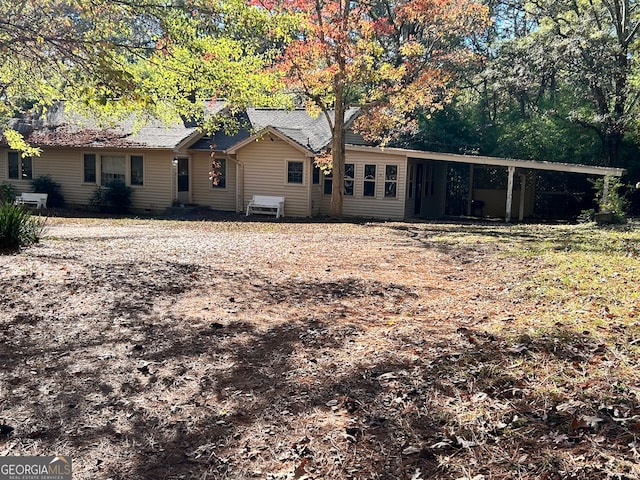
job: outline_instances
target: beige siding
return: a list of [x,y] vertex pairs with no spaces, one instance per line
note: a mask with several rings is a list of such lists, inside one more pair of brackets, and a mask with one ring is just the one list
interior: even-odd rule
[[[382,151],[378,153],[351,152],[347,151],[345,164],[351,163],[355,165],[354,196],[344,196],[343,207],[343,216],[389,219],[404,219],[405,205],[407,165],[406,156],[390,155]],[[386,165],[395,165],[399,168],[396,188],[396,198],[385,198],[384,193]],[[364,197],[364,166],[369,164],[376,165],[375,197]],[[330,214],[330,195],[322,194],[321,207],[321,214]]]
[[[113,151],[66,149],[44,149],[42,155],[33,159],[33,174],[34,178],[44,175],[50,175],[55,182],[59,183],[66,203],[70,206],[87,206],[91,195],[97,186],[93,183],[84,183],[83,162],[83,155],[87,153],[96,154],[97,158],[101,155],[139,155],[143,157],[144,179],[144,186],[133,186],[132,207],[136,210],[155,212],[169,207],[172,202],[171,186],[172,178],[172,166],[171,161],[174,155],[169,151]],[[0,181],[7,181],[7,150],[3,150],[2,155],[3,161],[0,170]],[[15,185],[18,192],[30,191],[30,183],[26,181],[10,181]]]
[[200,205],[206,205],[215,210],[232,211],[236,211],[236,162],[230,159],[226,158],[226,175],[225,188],[213,188],[209,179],[210,163],[210,154],[207,152],[194,152],[191,156],[191,179],[192,199],[193,203]]
[[320,215],[321,211],[322,201],[322,175],[321,173],[320,185],[313,185],[311,194],[312,204],[312,215],[315,216]]
[[144,186],[133,186],[134,192],[132,199],[134,209],[139,209],[154,212],[163,210],[171,206],[173,200],[172,193],[172,184],[173,180],[172,173],[173,169],[172,162],[174,155],[171,151],[149,151],[145,152],[126,152],[129,154],[141,154],[144,159]]
[[[262,195],[285,196],[285,216],[292,216],[305,217],[311,215],[311,176],[309,171],[311,167],[311,160],[294,147],[275,137],[272,142],[268,136],[261,140],[252,142],[238,151],[237,158],[243,166],[244,186],[243,209],[254,195]],[[303,176],[304,180],[302,185],[287,184],[287,161],[302,161],[304,166]]]
[[[33,158],[33,178],[49,174],[61,187],[61,192],[67,204],[71,206],[88,205],[90,196],[96,187],[96,184],[82,184],[83,173],[82,166],[82,155],[80,151],[57,149],[45,149],[39,157]],[[17,192],[31,191],[30,182],[25,181],[7,180],[16,186]],[[7,170],[7,150],[3,154],[3,166],[6,180]]]

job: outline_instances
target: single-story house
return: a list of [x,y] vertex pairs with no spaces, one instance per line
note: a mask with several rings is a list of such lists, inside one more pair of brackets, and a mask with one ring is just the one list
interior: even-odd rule
[[[304,110],[282,110],[251,108],[241,115],[243,127],[235,134],[220,132],[208,137],[195,125],[184,122],[169,126],[152,121],[137,130],[131,121],[112,128],[102,128],[89,121],[68,115],[60,108],[49,110],[45,118],[30,122],[16,120],[13,124],[32,145],[40,147],[43,153],[35,158],[23,157],[0,142],[0,183],[11,183],[18,193],[30,191],[30,180],[48,174],[59,184],[67,204],[86,207],[95,188],[113,179],[121,179],[133,189],[133,208],[139,212],[158,213],[178,204],[200,205],[223,211],[244,212],[253,195],[285,196],[285,216],[306,217],[329,214],[333,178],[314,166],[314,158],[331,145],[331,135],[324,116],[313,118]],[[444,216],[448,192],[448,167],[453,164],[467,164],[472,179],[474,169],[490,167],[506,170],[506,188],[489,192],[471,186],[464,193],[465,213],[525,218],[534,215],[533,192],[525,178],[530,172],[547,171],[576,173],[598,177],[622,176],[622,169],[431,152],[400,148],[383,148],[368,144],[349,127],[357,114],[357,109],[349,109],[346,120],[347,134],[343,214],[347,216],[388,219],[435,218]],[[210,179],[212,155],[216,162],[216,182]]]

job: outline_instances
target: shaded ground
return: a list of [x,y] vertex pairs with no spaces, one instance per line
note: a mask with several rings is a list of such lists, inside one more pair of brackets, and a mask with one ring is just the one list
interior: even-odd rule
[[[362,479],[637,478],[639,395],[634,368],[638,328],[633,315],[602,328],[618,328],[626,350],[617,356],[590,334],[559,328],[552,332],[508,327],[542,306],[518,287],[546,265],[537,255],[513,256],[513,248],[546,238],[548,248],[566,249],[570,238],[555,230],[515,230],[503,225],[456,226],[433,224],[362,224],[208,221],[117,220],[53,218],[44,242],[15,256],[0,257],[0,455],[71,455],[77,479]],[[600,384],[593,402],[564,387],[567,379],[538,386],[535,368],[525,372],[523,364],[538,365],[555,361],[576,372],[568,374],[583,391]],[[603,375],[584,379],[584,364],[598,365]]]

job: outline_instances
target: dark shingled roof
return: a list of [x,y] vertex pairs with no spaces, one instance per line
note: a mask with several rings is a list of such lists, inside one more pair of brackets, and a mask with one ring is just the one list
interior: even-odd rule
[[[101,126],[95,121],[67,111],[62,104],[48,110],[43,118],[13,119],[8,126],[22,133],[26,141],[35,146],[44,147],[106,148],[120,149],[133,148],[158,149],[174,149],[190,138],[197,136],[198,130],[196,125],[185,122],[168,125],[156,120],[151,120],[136,130],[134,118],[127,119],[113,126]],[[188,147],[192,150],[210,150],[212,143],[216,151],[225,151],[267,127],[271,127],[312,153],[318,153],[331,142],[331,132],[323,114],[313,118],[304,109],[286,110],[250,108],[236,116],[242,127],[236,134],[226,134],[221,131],[210,137],[201,137]],[[208,112],[213,114],[220,113],[225,107],[224,102],[215,102],[207,106]],[[360,109],[350,107],[347,111],[345,121],[347,126],[355,117]],[[6,145],[6,139],[0,138],[0,144]]]
[[[136,126],[134,117],[120,121],[115,125],[104,126],[92,119],[65,110],[64,105],[60,104],[49,109],[43,117],[13,119],[9,122],[8,127],[18,131],[24,136],[26,141],[35,146],[44,147],[110,148],[119,149],[132,148],[173,149],[187,138],[197,132],[197,126],[187,122],[183,122],[170,125],[157,120],[150,120],[141,126]],[[6,140],[2,137],[2,143],[6,144]]]
[[[267,127],[271,127],[309,151],[313,153],[318,153],[330,144],[332,136],[324,114],[314,118],[305,109],[284,110],[251,108],[237,117],[243,127],[239,132],[231,135],[218,132],[211,137],[202,137],[188,148],[196,150],[209,150],[212,143],[216,151],[226,151],[235,145]],[[355,108],[349,108],[346,113],[345,121],[347,125],[354,120],[359,110]]]

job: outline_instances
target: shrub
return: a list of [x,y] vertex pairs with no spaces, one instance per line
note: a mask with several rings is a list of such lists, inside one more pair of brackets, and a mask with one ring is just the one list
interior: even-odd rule
[[605,179],[601,178],[594,181],[595,196],[598,206],[598,214],[610,214],[611,219],[607,223],[626,223],[627,202],[621,193],[623,186],[620,179],[611,177],[609,179],[608,193],[605,199],[604,192]]
[[61,186],[53,180],[50,175],[46,175],[35,178],[31,182],[33,192],[48,194],[47,207],[54,208],[59,208],[64,206],[64,198],[61,192]]
[[38,242],[44,232],[45,226],[45,221],[40,217],[33,217],[29,211],[18,205],[11,203],[4,202],[0,204],[0,251],[15,251],[21,248]]
[[4,184],[0,184],[0,203],[13,203],[16,197],[15,192],[15,187],[11,184],[6,184],[2,183]]
[[99,186],[95,189],[90,198],[90,204],[104,211],[115,213],[126,213],[132,204],[131,197],[133,190],[120,180],[112,180],[103,186]]

